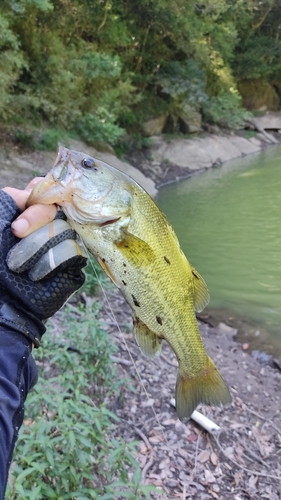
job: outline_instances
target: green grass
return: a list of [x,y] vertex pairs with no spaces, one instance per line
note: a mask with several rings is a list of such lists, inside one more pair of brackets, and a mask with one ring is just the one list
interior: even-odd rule
[[40,379],[26,401],[25,422],[21,430],[14,456],[6,498],[13,500],[43,500],[47,499],[66,500],[84,500],[95,499],[106,500],[151,498],[151,491],[156,489],[152,486],[142,486],[141,481],[141,470],[134,457],[136,442],[126,443],[121,439],[112,438],[114,429],[119,420],[109,409],[106,404],[125,381],[118,378],[110,356],[116,349],[97,318],[97,305],[90,308],[67,306],[62,314],[62,320],[58,332],[52,320],[45,336],[42,348],[34,352],[40,372]]

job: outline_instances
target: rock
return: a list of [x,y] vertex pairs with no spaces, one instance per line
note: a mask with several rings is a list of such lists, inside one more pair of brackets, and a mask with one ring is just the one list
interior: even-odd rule
[[225,333],[232,336],[236,336],[237,334],[237,329],[234,328],[222,322],[221,323],[220,322],[216,328],[216,332],[217,331],[220,333]]
[[278,113],[270,113],[263,116],[251,118],[250,122],[258,131],[267,130],[274,130],[279,131],[281,128],[281,114],[280,112]]
[[242,97],[242,105],[246,108],[250,110],[269,110],[274,111],[278,110],[280,106],[278,94],[270,83],[264,80],[260,79],[247,79],[249,80],[240,81],[238,84],[238,90]]
[[272,356],[264,352],[261,352],[257,350],[253,350],[251,354],[252,354],[252,358],[253,357],[260,363],[264,365],[268,365],[272,359]]
[[160,137],[152,137],[152,145],[150,149],[152,160],[158,163],[168,162],[179,167],[188,168],[193,171],[211,167],[245,155],[259,151],[262,147],[262,142],[257,139],[254,142],[247,139],[236,135],[228,136],[211,135],[203,138],[185,139],[179,138],[168,141]]
[[158,117],[147,121],[143,124],[143,130],[146,136],[152,136],[161,134],[165,126],[167,118],[167,115],[162,115]]
[[202,116],[200,113],[193,109],[187,104],[183,105],[182,109],[179,113],[179,122],[180,130],[184,133],[195,133],[200,131],[201,129]]

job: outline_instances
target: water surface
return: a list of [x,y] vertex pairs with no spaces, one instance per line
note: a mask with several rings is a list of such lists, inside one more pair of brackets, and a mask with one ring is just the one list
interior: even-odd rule
[[189,260],[202,275],[207,283],[211,297],[209,309],[224,312],[228,317],[233,316],[253,325],[253,335],[260,338],[259,342],[268,343],[281,351],[281,146],[276,146],[257,154],[233,161],[190,178],[161,188],[157,202],[172,224],[179,238],[182,248]]

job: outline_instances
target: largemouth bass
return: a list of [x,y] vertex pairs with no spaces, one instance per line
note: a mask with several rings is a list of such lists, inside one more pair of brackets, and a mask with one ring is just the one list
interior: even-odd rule
[[62,207],[69,223],[80,236],[89,250],[97,259],[100,265],[112,281],[121,291],[132,310],[134,330],[139,347],[145,355],[153,357],[160,354],[162,339],[166,340],[175,353],[179,366],[176,388],[176,408],[179,419],[189,418],[198,404],[203,403],[213,405],[224,404],[231,401],[230,393],[215,365],[205,351],[198,328],[195,311],[201,311],[209,302],[209,294],[204,280],[188,261],[180,248],[178,240],[170,224],[151,198],[133,179],[114,168],[85,154],[60,147],[54,167],[42,181],[34,187],[28,201],[28,205],[39,203],[48,204],[55,203]]

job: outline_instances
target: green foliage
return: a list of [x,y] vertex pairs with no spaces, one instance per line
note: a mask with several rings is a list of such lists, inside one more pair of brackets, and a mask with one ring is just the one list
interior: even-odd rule
[[54,128],[50,128],[50,129],[45,130],[40,133],[39,138],[36,144],[35,143],[35,148],[39,150],[43,150],[56,151],[58,147],[58,144],[63,141],[65,145],[66,143],[67,145],[68,139],[67,135],[64,130]]
[[233,65],[237,78],[241,80],[275,77],[281,76],[281,64],[280,60],[281,52],[281,40],[264,35],[253,34],[247,41],[246,39],[243,49],[237,50],[235,59]]
[[35,131],[28,128],[19,127],[14,130],[13,136],[13,142],[14,142],[23,148],[31,150],[43,150],[56,151],[59,143],[62,142],[67,145],[68,141],[68,137],[65,131],[60,129],[52,128],[39,131]]
[[230,93],[222,92],[217,96],[211,97],[204,105],[203,109],[206,120],[219,125],[223,127],[232,128],[236,129],[242,126],[245,119],[249,118],[253,115],[243,108],[241,106],[241,99],[240,95],[236,92]]
[[[24,126],[28,123],[34,126],[75,131],[87,142],[95,144],[106,142],[116,146],[125,131],[134,134],[141,134],[144,120],[168,113],[177,116],[183,104],[197,110],[212,109],[204,115],[214,115],[215,97],[220,101],[223,93],[230,102],[233,89],[237,89],[237,81],[261,78],[278,81],[281,77],[281,43],[279,33],[281,18],[281,4],[275,0],[197,0],[157,0],[150,2],[143,0],[136,2],[116,0],[107,1],[89,0],[62,1],[58,0],[5,0],[0,7],[0,76],[1,80],[0,109],[2,120]],[[49,138],[43,138],[42,147],[53,141]]]
[[[28,398],[26,408],[26,419],[21,431],[16,449],[6,497],[12,500],[41,500],[53,498],[57,500],[80,499],[107,499],[124,498],[135,499],[150,498],[151,487],[140,485],[141,471],[133,456],[136,443],[128,443],[112,438],[111,434],[118,419],[106,406],[106,402],[124,381],[117,381],[114,367],[109,356],[115,349],[96,317],[97,310],[69,307],[63,313],[63,320],[59,337],[56,331],[49,332],[49,338],[44,341],[42,349],[36,351],[37,362],[41,368],[41,376],[35,388]],[[134,470],[133,479],[129,478],[128,470]]]
[[96,145],[106,142],[110,144],[115,145],[120,137],[125,134],[125,130],[120,127],[114,123],[116,118],[113,114],[103,107],[97,109],[95,114],[88,113],[81,118],[77,123],[75,129],[83,140],[90,144]]
[[34,134],[22,128],[17,128],[14,133],[13,136],[13,142],[22,147],[31,150],[35,149],[35,143]]
[[181,63],[177,61],[172,62],[162,67],[158,74],[157,81],[163,92],[169,95],[174,99],[189,104],[195,109],[199,109],[203,103],[207,100],[207,95],[205,92],[206,82],[204,70],[199,69],[198,65],[192,58]]
[[80,289],[80,293],[85,292],[87,296],[91,297],[96,294],[99,287],[106,289],[110,286],[110,282],[106,275],[99,265],[94,257],[88,253],[88,261],[87,266],[83,269],[86,275],[86,279],[84,284],[82,288]]

